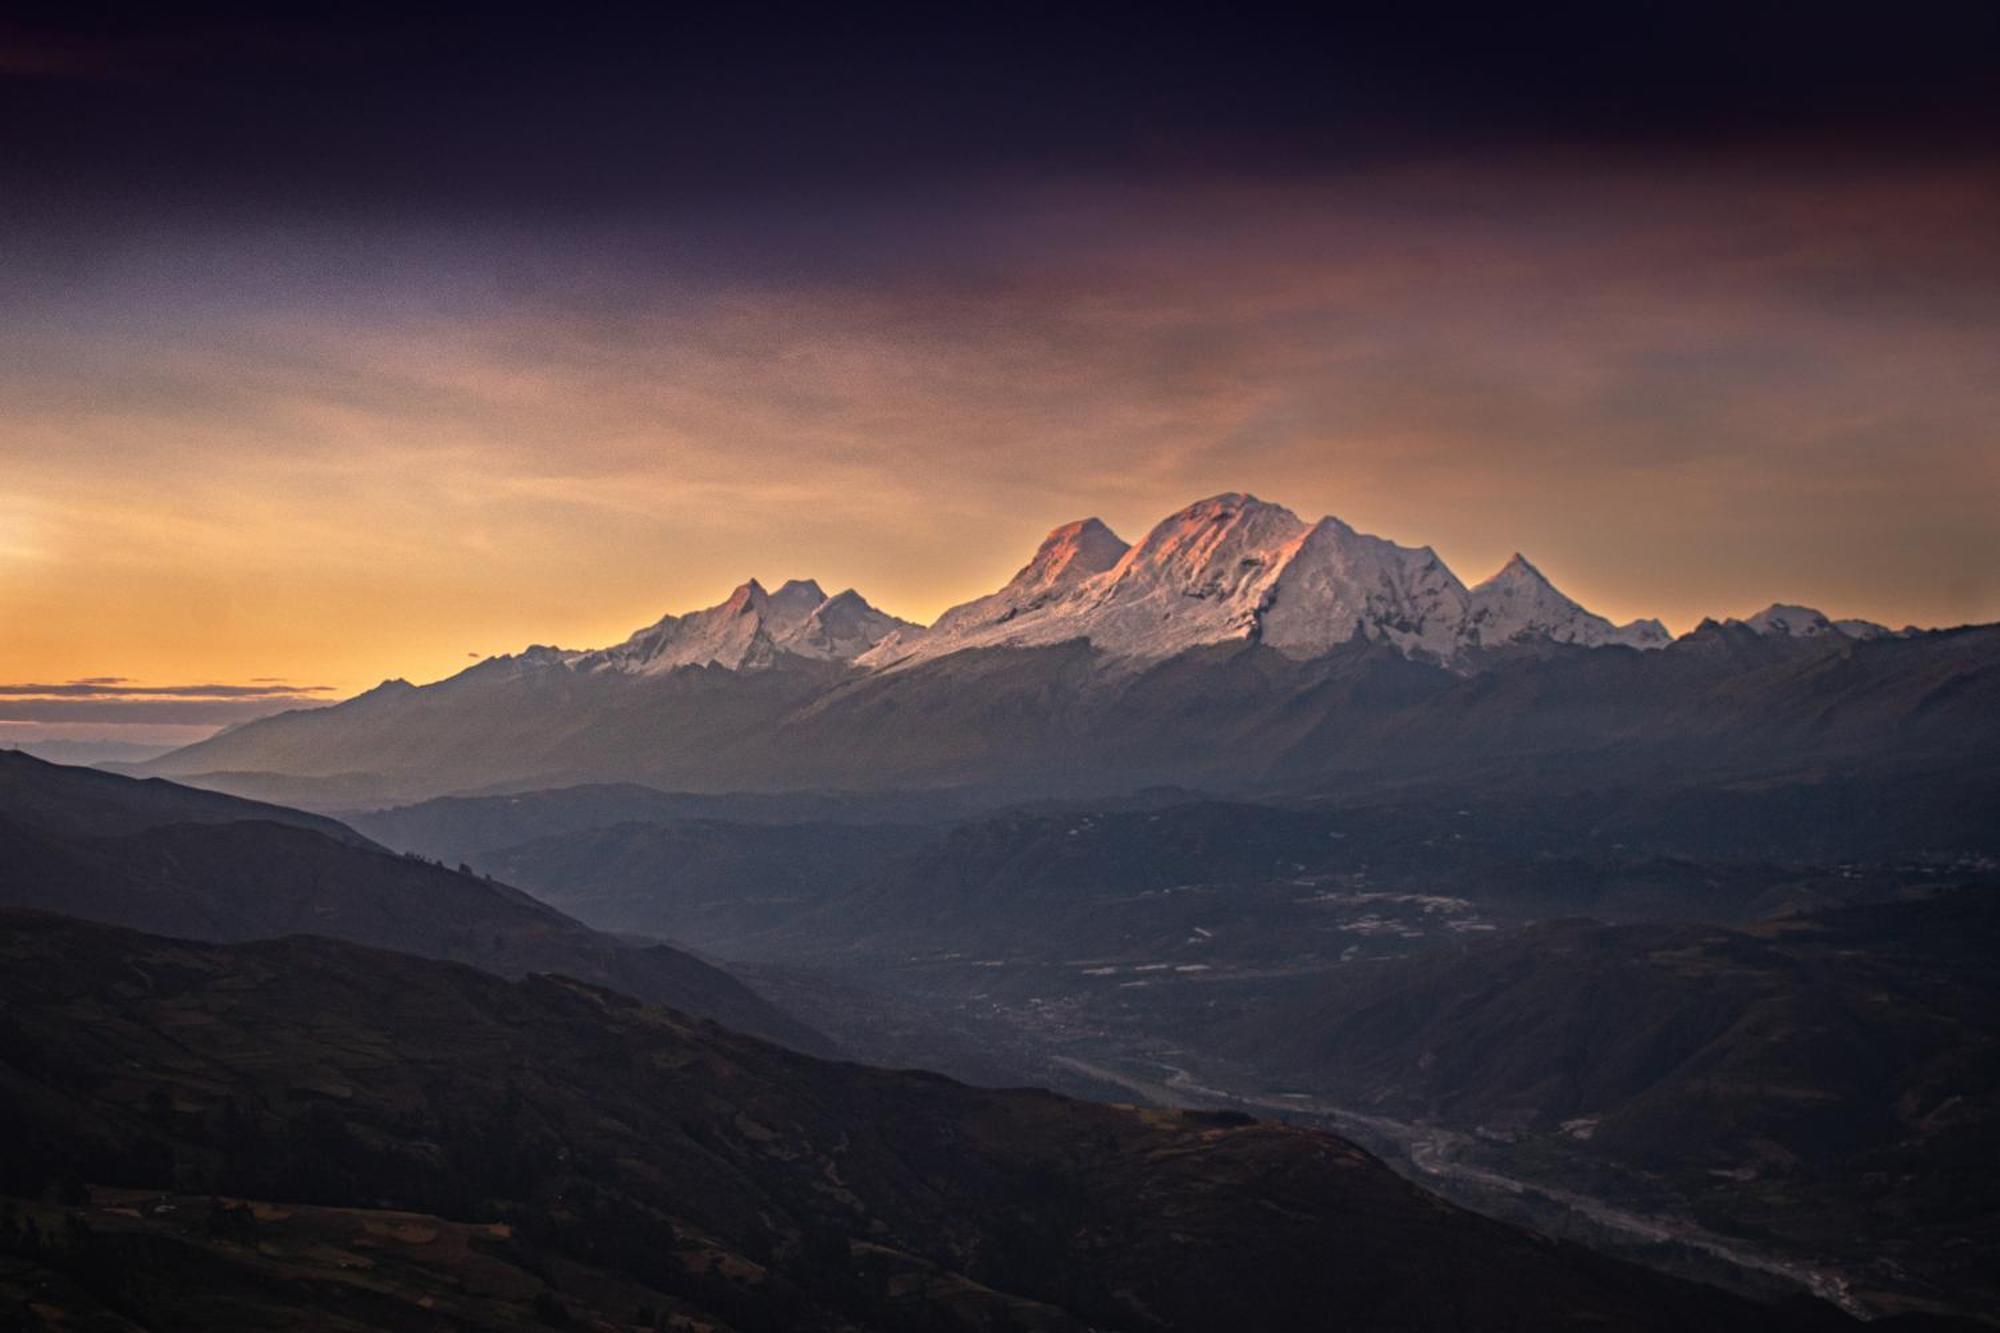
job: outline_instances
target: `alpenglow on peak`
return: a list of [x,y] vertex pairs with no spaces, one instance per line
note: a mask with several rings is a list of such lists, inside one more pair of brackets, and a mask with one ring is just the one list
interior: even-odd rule
[[850,588],[829,598],[815,580],[789,580],[770,593],[754,578],[739,586],[720,604],[678,616],[670,614],[611,648],[569,655],[568,664],[576,670],[608,670],[634,674],[657,674],[688,666],[721,666],[735,671],[770,666],[781,653],[818,660],[850,661],[894,630],[916,627],[874,608]]
[[1254,640],[1291,655],[1309,657],[1356,638],[1387,644],[1409,654],[1449,663],[1475,649],[1538,636],[1585,646],[1659,647],[1671,638],[1656,620],[1618,626],[1579,607],[1519,555],[1491,580],[1469,590],[1429,547],[1408,547],[1358,531],[1335,517],[1308,524],[1284,506],[1234,491],[1199,501],[1163,519],[1137,545],[1129,547],[1095,518],[1054,529],[1027,565],[1002,590],[948,610],[928,631],[898,633],[857,660],[866,667],[895,667],[975,647],[1028,646],[1083,639],[1114,658],[1158,659],[1210,643]]
[[[1287,508],[1238,491],[1196,501],[1159,521],[1133,545],[1095,516],[1054,527],[1009,581],[993,592],[952,607],[927,628],[881,611],[850,588],[829,597],[814,579],[790,579],[771,592],[751,578],[713,607],[663,618],[612,647],[582,653],[542,649],[494,664],[562,665],[576,671],[655,675],[691,666],[757,671],[793,658],[848,664],[860,670],[896,670],[969,649],[1034,647],[1083,640],[1108,659],[1144,663],[1214,644],[1256,643],[1293,657],[1314,657],[1355,640],[1388,646],[1412,657],[1454,667],[1470,666],[1480,654],[1522,642],[1646,650],[1665,647],[1673,637],[1656,618],[1616,624],[1565,595],[1527,556],[1517,552],[1493,575],[1469,588],[1429,546],[1408,546],[1364,532],[1331,515],[1309,523]],[[1831,619],[1809,608],[1778,604],[1742,623],[1762,636],[1875,638],[1890,632],[1869,622]]]

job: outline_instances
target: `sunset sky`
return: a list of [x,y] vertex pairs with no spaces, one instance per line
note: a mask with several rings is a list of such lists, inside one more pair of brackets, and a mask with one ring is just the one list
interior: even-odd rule
[[1439,13],[1314,29],[1010,7],[992,17],[737,19],[377,16],[52,18],[0,26],[0,176],[0,729],[181,736],[294,699],[336,698],[394,675],[425,681],[535,641],[594,647],[758,578],[813,577],[916,620],[1000,584],[1055,523],[1095,513],[1129,539],[1188,500],[1238,489],[1438,552],[1470,582],[1522,549],[1567,592],[1614,619],[1658,614],[1676,629],[1786,599],[1900,625],[2000,620],[2000,124],[1994,7],[1912,5],[1849,15],[1837,8],[1538,10],[1534,19]]

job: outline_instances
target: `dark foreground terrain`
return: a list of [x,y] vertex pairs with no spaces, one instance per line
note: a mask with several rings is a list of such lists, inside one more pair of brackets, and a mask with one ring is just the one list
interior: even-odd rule
[[649,1326],[742,1329],[1691,1329],[1838,1328],[1845,1319],[1825,1306],[1763,1307],[1478,1218],[1424,1194],[1342,1139],[1225,1114],[1145,1111],[818,1061],[558,977],[510,982],[466,968],[307,937],[233,946],[189,944],[37,913],[0,917],[0,1087],[9,1211],[0,1286],[15,1323],[72,1328]]

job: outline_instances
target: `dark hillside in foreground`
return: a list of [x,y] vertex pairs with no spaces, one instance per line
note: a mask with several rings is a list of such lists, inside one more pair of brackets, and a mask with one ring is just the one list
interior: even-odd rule
[[[979,1091],[932,1076],[818,1062],[560,978],[508,983],[474,970],[307,937],[229,947],[189,944],[32,913],[0,916],[0,1093],[9,1191],[56,1201],[31,1208],[33,1238],[11,1224],[0,1289],[176,1328],[277,1322],[277,1312],[361,1308],[378,1327],[429,1327],[443,1313],[473,1328],[543,1319],[628,1328],[643,1301],[654,1319],[691,1314],[734,1329],[1383,1329],[1764,1329],[1845,1325],[1824,1306],[1783,1314],[1479,1219],[1425,1195],[1343,1140],[1231,1116],[1135,1111],[1027,1091]],[[483,1287],[452,1286],[436,1272],[461,1247],[502,1259]],[[238,1209],[153,1200],[140,1209],[116,1189],[261,1202]],[[367,1277],[312,1271],[342,1239]],[[323,1209],[374,1210],[373,1240]]]

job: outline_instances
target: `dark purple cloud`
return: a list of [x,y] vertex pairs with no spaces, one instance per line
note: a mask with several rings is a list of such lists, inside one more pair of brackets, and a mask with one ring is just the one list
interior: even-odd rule
[[111,194],[182,206],[205,216],[241,209],[398,218],[732,213],[753,225],[775,212],[818,213],[839,191],[1003,173],[1117,175],[1137,169],[1308,168],[1454,151],[1570,144],[1637,152],[1781,140],[1935,153],[1984,144],[2000,122],[2000,91],[1991,75],[2000,8],[1967,0],[1923,0],[1897,5],[1740,3],[1221,7],[1099,6],[619,6],[615,7],[111,6],[51,8],[0,33],[0,106],[14,140],[4,181],[22,201],[59,205]]

